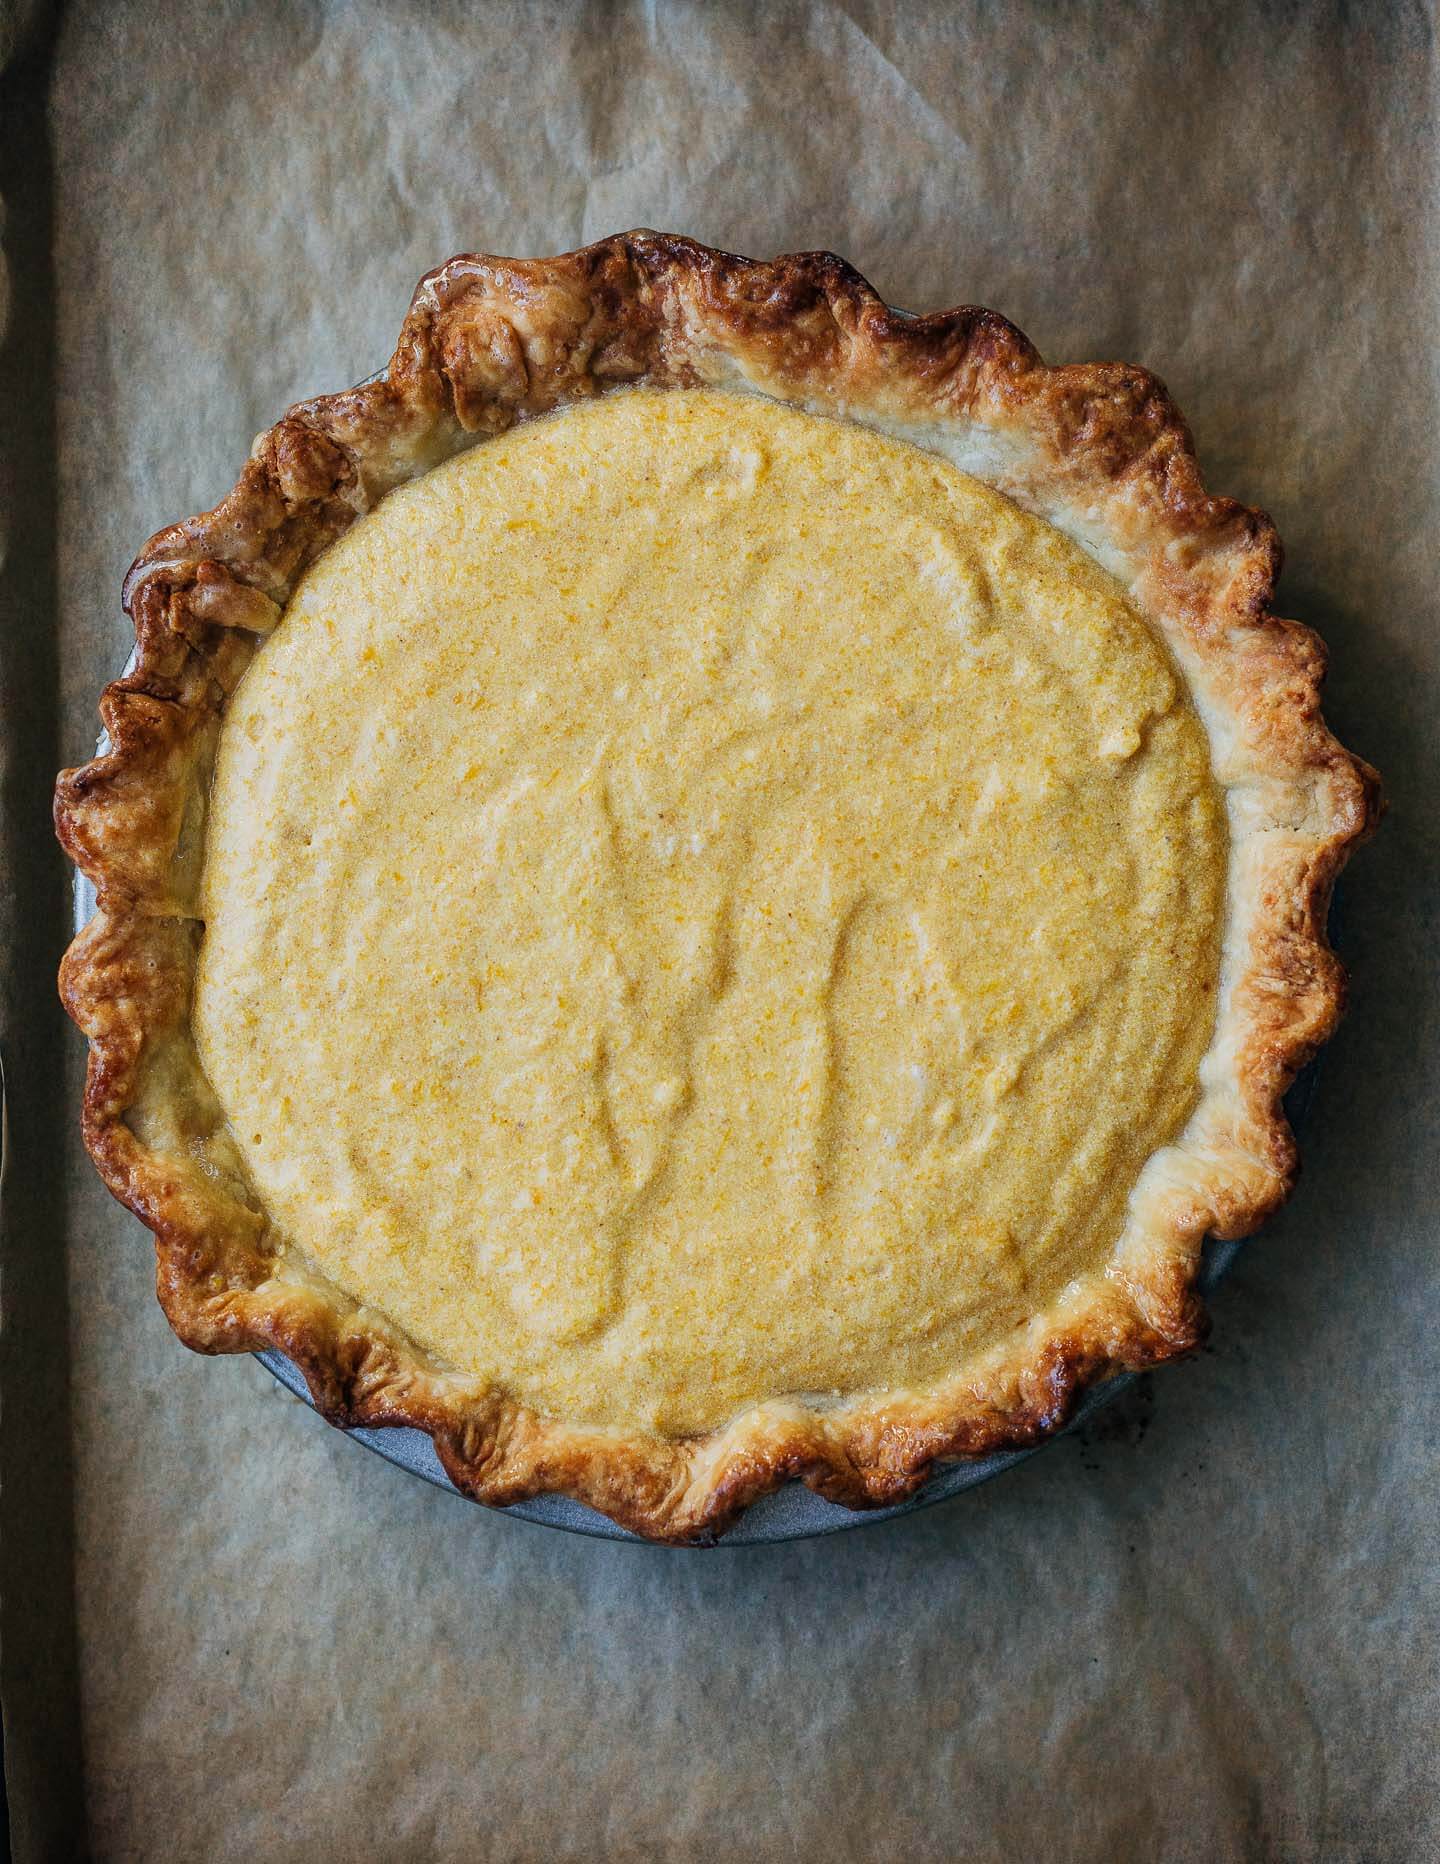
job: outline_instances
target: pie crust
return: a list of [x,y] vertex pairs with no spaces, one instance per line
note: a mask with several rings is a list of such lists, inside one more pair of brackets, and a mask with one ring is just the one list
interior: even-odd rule
[[[179,1337],[200,1352],[279,1348],[301,1367],[319,1409],[336,1424],[424,1428],[459,1489],[502,1506],[545,1491],[572,1495],[650,1538],[711,1540],[754,1498],[792,1478],[850,1506],[891,1504],[916,1490],[937,1462],[1032,1443],[1063,1423],[1086,1384],[1193,1350],[1205,1326],[1195,1286],[1204,1236],[1240,1237],[1284,1200],[1297,1166],[1280,1096],[1338,1019],[1344,979],[1323,935],[1333,878],[1378,815],[1378,780],[1327,733],[1318,709],[1324,650],[1310,630],[1269,614],[1280,549],[1267,518],[1204,491],[1185,426],[1155,378],[1121,365],[1046,366],[1012,325],[973,307],[912,319],[891,311],[853,270],[829,253],[756,262],[642,231],[543,262],[463,255],[421,281],[386,375],[360,388],[297,405],[257,442],[236,488],[215,510],[155,535],[124,585],[137,640],[134,666],[100,701],[109,746],[57,784],[57,832],[96,889],[98,909],[62,965],[62,998],[91,1043],[84,1136],[106,1183],[157,1235],[159,1299]],[[546,1415],[440,1360],[277,1245],[196,1053],[190,1022],[210,774],[226,702],[308,566],[392,488],[515,424],[601,394],[633,388],[743,391],[882,431],[938,453],[1065,533],[1103,566],[1168,646],[1203,723],[1228,816],[1229,845],[1216,1029],[1200,1069],[1200,1099],[1178,1139],[1149,1159],[1107,1270],[1079,1279],[956,1376],[909,1389],[862,1392],[833,1405],[772,1399],[701,1435],[677,1436]]]

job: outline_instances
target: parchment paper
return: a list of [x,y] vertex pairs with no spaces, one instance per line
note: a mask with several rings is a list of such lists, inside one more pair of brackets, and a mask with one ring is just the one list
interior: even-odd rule
[[[103,1193],[72,1135],[83,1054],[51,1009],[50,968],[64,940],[63,873],[44,847],[43,777],[11,776],[32,884],[14,947],[6,1054],[26,1049],[28,1125],[7,1241],[6,1419],[27,1423],[28,1465],[6,1452],[7,1720],[18,1821],[40,1856],[70,1824],[103,1859],[1425,1859],[1440,1856],[1437,1467],[1440,994],[1437,990],[1436,247],[1433,21],[1422,6],[786,5],[166,5],[83,0],[66,11],[33,147],[11,133],[5,187],[54,225],[15,287],[32,360],[0,393],[32,397],[39,522],[9,507],[33,688],[5,693],[12,733],[59,707],[55,759],[89,755],[97,690],[126,656],[119,579],[146,534],[227,490],[252,436],[296,396],[353,382],[383,362],[417,275],[458,249],[548,253],[638,223],[757,253],[831,245],[908,308],[975,300],[1005,311],[1054,359],[1120,357],[1155,367],[1191,418],[1212,486],[1271,509],[1290,550],[1282,602],[1330,640],[1332,722],[1388,774],[1393,816],[1344,887],[1338,921],[1354,997],[1307,1122],[1304,1186],[1220,1295],[1213,1347],[1013,1474],[938,1512],[805,1545],[704,1555],[599,1544],[513,1523],[427,1489],[318,1423],[247,1359],[205,1362],[175,1344],[154,1302],[148,1239]],[[62,1220],[68,1267],[69,1384],[42,1337],[61,1309],[51,1252]],[[69,1607],[75,1623],[38,1656],[23,1620]]]

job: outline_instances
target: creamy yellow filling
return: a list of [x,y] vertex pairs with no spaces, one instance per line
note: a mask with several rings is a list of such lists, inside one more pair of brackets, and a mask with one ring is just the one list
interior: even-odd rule
[[1112,580],[1061,534],[933,455],[871,432],[737,395],[617,393],[487,443],[392,494],[311,569],[233,700],[222,734],[210,819],[195,1016],[201,1055],[262,1199],[288,1245],[442,1358],[556,1414],[676,1432],[712,1427],[758,1399],[920,1385],[954,1371],[1108,1256],[1142,1165],[1185,1121],[1212,1026],[1226,838],[1203,731],[1163,651]]

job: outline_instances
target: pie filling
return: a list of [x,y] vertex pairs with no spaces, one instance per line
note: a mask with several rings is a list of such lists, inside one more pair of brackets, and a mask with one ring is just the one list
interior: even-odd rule
[[1161,646],[1109,577],[1059,532],[928,452],[867,430],[739,395],[617,392],[488,442],[393,493],[311,569],[228,707],[211,800],[194,1016],[201,1057],[283,1249],[295,1252],[443,1360],[555,1415],[672,1434],[713,1428],[756,1401],[922,1386],[952,1375],[1112,1255],[1141,1168],[1185,1123],[1214,1021],[1227,834],[1203,730]]

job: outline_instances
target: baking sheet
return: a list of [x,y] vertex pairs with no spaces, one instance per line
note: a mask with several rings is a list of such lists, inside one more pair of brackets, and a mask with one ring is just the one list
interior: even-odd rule
[[[1040,5],[182,6],[84,1],[65,11],[46,97],[0,124],[20,373],[7,364],[5,630],[5,1053],[12,1100],[0,1367],[6,1764],[27,1853],[69,1819],[101,1858],[1011,1858],[1427,1858],[1440,1851],[1437,1255],[1440,1016],[1436,960],[1436,209],[1433,26],[1421,7]],[[1283,601],[1332,643],[1331,718],[1388,775],[1395,810],[1341,900],[1355,1002],[1310,1112],[1305,1184],[1217,1298],[1215,1345],[1192,1365],[1143,1381],[1101,1424],[938,1511],[822,1541],[699,1556],[583,1540],[484,1514],[365,1454],[311,1417],[250,1360],[200,1361],[175,1345],[154,1305],[145,1239],[99,1188],[61,1116],[82,1064],[53,1011],[48,973],[65,935],[64,873],[45,848],[39,764],[87,755],[98,688],[126,651],[118,580],[149,530],[222,494],[253,435],[292,397],[357,379],[387,351],[415,276],[453,250],[552,251],[640,222],[757,253],[833,245],[898,303],[989,302],[1016,319],[1052,358],[1122,356],[1157,368],[1190,416],[1213,485],[1271,508],[1291,554]]]

